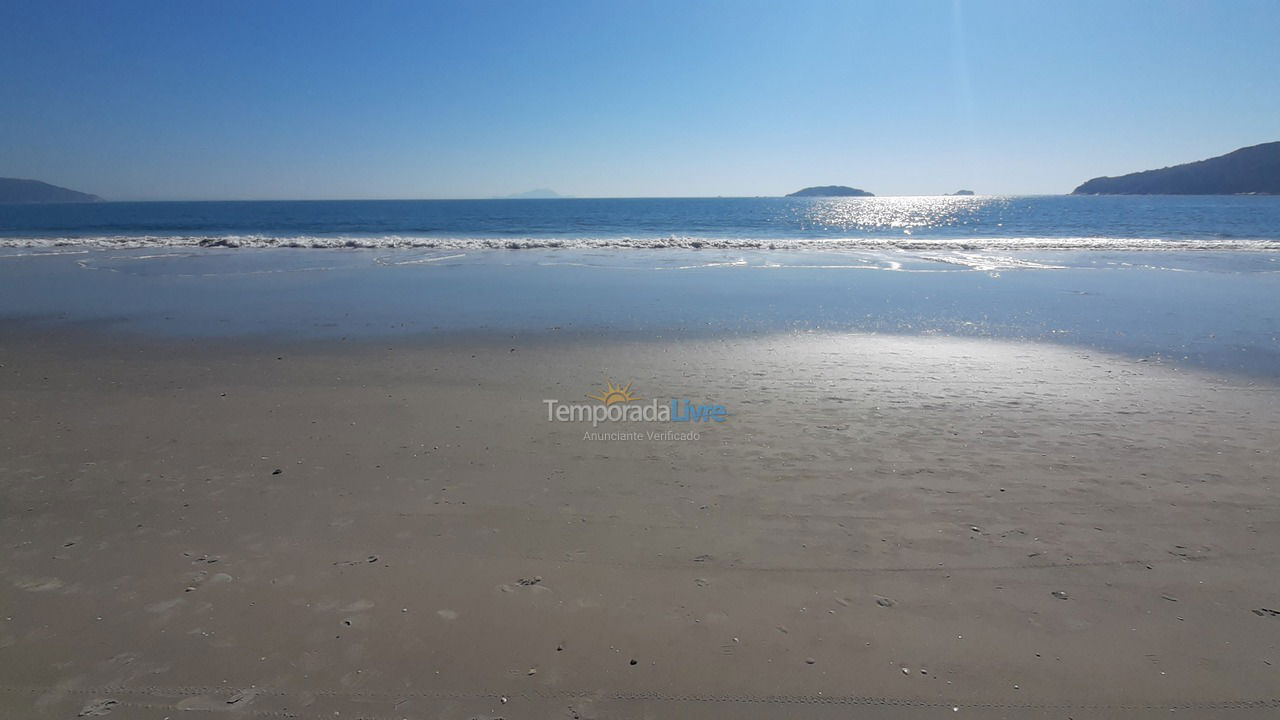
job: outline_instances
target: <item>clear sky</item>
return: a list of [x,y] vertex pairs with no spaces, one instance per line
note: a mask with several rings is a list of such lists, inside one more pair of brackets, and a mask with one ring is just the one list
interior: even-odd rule
[[849,184],[881,194],[934,194],[968,187],[982,193],[1061,193],[1088,178],[1186,162],[1280,137],[1280,1],[876,2],[605,2],[377,2],[5,0],[0,5],[0,176],[36,178],[115,199],[485,197],[543,187],[578,196],[776,195],[814,184]]

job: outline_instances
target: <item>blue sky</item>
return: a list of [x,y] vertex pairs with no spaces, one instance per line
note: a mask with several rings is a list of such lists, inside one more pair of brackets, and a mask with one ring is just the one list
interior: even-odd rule
[[117,199],[485,197],[544,187],[579,196],[777,195],[813,184],[850,184],[881,194],[932,194],[967,188],[989,193],[1060,193],[1089,178],[1199,159],[1280,136],[1280,2],[803,2],[457,2],[246,2],[5,0],[0,12],[0,176],[32,177]]

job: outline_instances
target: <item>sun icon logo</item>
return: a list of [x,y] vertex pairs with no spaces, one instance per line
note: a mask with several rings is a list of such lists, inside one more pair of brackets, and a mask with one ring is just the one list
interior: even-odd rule
[[605,406],[609,406],[620,403],[627,403],[641,399],[636,395],[632,395],[632,383],[629,383],[624,386],[615,385],[612,381],[607,381],[605,389],[596,395],[592,395],[588,394],[587,397],[602,402]]

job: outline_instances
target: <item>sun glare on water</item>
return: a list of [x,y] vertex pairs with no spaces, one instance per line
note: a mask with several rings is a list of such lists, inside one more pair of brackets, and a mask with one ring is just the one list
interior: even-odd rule
[[994,206],[998,207],[1007,203],[1006,198],[961,196],[922,196],[917,197],[831,198],[822,198],[799,208],[796,219],[801,227],[833,229],[850,232],[902,231],[909,234],[913,229],[932,228],[963,225],[979,221]]

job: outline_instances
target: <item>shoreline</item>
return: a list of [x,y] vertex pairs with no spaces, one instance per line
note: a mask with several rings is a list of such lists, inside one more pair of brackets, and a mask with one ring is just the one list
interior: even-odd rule
[[[1198,369],[1280,379],[1280,320],[1274,300],[1280,293],[1280,255],[1261,253],[1070,253],[1049,258],[1034,253],[1013,264],[984,256],[963,258],[967,266],[952,265],[954,258],[913,257],[909,254],[633,252],[507,254],[503,251],[443,255],[405,251],[222,250],[193,253],[109,252],[11,258],[0,262],[0,318],[6,325],[50,328],[109,327],[111,331],[172,338],[342,339],[413,343],[422,338],[515,337],[524,343],[544,334],[550,343],[581,339],[705,339],[830,332],[1044,341]],[[1056,269],[1026,269],[1029,264],[1062,266]]]
[[1280,250],[1280,240],[1269,237],[1135,237],[1031,235],[1021,236],[833,236],[829,237],[658,235],[580,236],[515,236],[508,234],[469,236],[345,234],[280,235],[247,233],[226,235],[0,235],[0,250],[67,252],[132,251],[181,252],[243,250],[415,251],[526,252],[580,253],[606,251],[644,252],[853,253],[899,252],[1001,252],[1021,254],[1099,252],[1124,253],[1273,253]]

